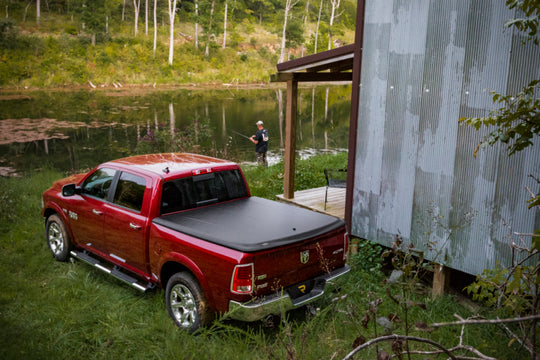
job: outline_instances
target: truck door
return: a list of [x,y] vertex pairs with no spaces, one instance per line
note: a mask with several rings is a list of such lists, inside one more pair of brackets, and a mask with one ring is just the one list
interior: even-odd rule
[[82,245],[103,252],[106,250],[105,240],[103,235],[105,206],[109,195],[109,190],[116,174],[116,170],[105,168],[98,169],[86,179],[81,186],[81,196],[74,207],[75,211],[69,211],[70,224],[75,238]]
[[142,212],[145,199],[151,197],[151,189],[145,185],[151,184],[151,179],[147,179],[141,176],[126,172],[121,172],[118,181],[112,201],[107,205],[104,230],[109,256],[135,270],[146,273],[146,238],[145,240],[147,217]]

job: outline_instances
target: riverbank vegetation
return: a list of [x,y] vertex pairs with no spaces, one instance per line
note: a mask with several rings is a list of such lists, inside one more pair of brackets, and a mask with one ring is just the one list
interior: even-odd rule
[[[41,194],[53,181],[67,175],[55,170],[43,170],[18,178],[0,177],[0,269],[2,273],[0,299],[0,359],[92,359],[115,358],[151,359],[160,358],[207,359],[341,359],[365,340],[389,333],[426,337],[449,348],[459,345],[469,345],[494,358],[524,358],[525,354],[515,343],[509,345],[503,328],[495,325],[460,327],[429,328],[428,324],[454,321],[454,313],[464,318],[474,315],[492,317],[495,310],[469,304],[456,294],[432,298],[428,287],[416,277],[412,279],[391,277],[391,267],[381,259],[381,247],[367,242],[360,242],[361,251],[350,258],[351,272],[337,283],[313,306],[297,310],[287,315],[249,324],[221,319],[195,336],[186,334],[175,327],[165,311],[163,293],[160,289],[144,295],[80,262],[57,263],[53,260],[44,239],[42,219],[39,214]],[[254,195],[272,198],[282,191],[282,164],[267,168],[247,167],[244,172]],[[306,176],[321,173],[324,167],[343,167],[347,155],[325,156],[297,161],[296,187],[310,186],[315,180]],[[359,353],[356,358],[375,359],[377,350],[391,353],[404,343],[394,341],[373,346]],[[415,350],[434,350],[425,344],[415,345]],[[464,346],[460,353],[467,353]]]
[[0,22],[0,88],[95,87],[155,86],[186,84],[208,84],[267,83],[278,62],[322,51],[354,41],[355,1],[351,0],[315,2],[307,0],[297,1],[286,6],[283,1],[218,0],[166,1],[126,1],[96,0],[88,2],[83,0],[35,2],[0,0],[0,7],[5,13]]

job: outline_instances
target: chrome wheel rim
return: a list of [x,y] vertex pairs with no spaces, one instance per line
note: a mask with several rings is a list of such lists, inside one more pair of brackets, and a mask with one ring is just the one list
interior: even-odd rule
[[197,310],[195,298],[189,289],[185,285],[181,284],[175,284],[171,290],[170,295],[170,306],[174,317],[180,326],[184,328],[188,328],[194,324],[196,319],[197,314]]
[[57,223],[53,222],[49,225],[48,234],[48,242],[52,252],[57,255],[63,252],[64,246],[64,240],[62,231],[60,227]]

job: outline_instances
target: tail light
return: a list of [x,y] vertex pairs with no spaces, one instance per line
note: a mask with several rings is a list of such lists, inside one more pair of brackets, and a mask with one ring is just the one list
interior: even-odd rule
[[233,271],[231,285],[231,292],[239,294],[250,294],[253,290],[253,285],[254,271],[253,264],[244,264],[242,265],[236,265]]

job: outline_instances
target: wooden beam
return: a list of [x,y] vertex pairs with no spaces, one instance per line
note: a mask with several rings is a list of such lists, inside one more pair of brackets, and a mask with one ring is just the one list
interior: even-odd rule
[[299,82],[321,82],[344,81],[352,81],[352,72],[328,72],[322,73],[306,72],[301,73],[280,73],[272,74],[270,78],[270,82],[287,82],[292,80]]
[[449,287],[450,277],[451,270],[443,265],[435,264],[434,273],[432,293],[433,297],[441,296],[447,291]]
[[294,198],[294,182],[295,164],[296,142],[296,123],[298,82],[294,80],[287,80],[286,112],[285,151],[284,158],[284,190],[283,194],[284,198],[289,199]]

